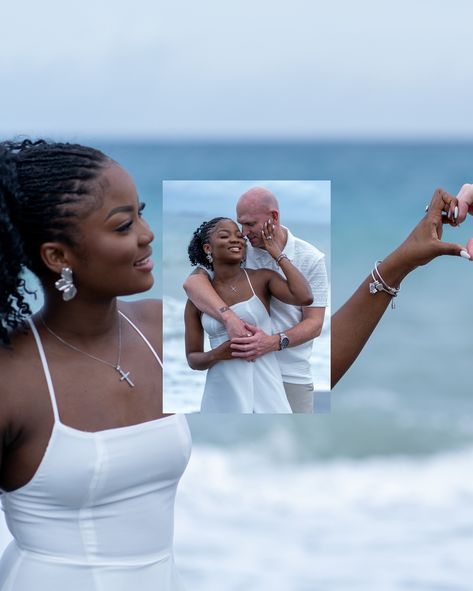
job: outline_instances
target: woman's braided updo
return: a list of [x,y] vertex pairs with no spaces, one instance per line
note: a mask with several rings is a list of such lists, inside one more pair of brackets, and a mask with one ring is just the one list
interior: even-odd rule
[[230,218],[221,217],[217,217],[205,222],[204,222],[195,230],[192,238],[188,246],[188,253],[190,261],[192,265],[200,265],[212,270],[213,270],[213,265],[207,258],[207,256],[203,249],[203,245],[209,243],[209,237],[218,222]]
[[46,270],[40,255],[40,246],[46,241],[60,241],[70,246],[77,245],[74,221],[81,212],[77,207],[90,196],[92,205],[97,198],[96,181],[101,171],[111,160],[102,153],[95,149],[74,144],[51,143],[41,140],[34,142],[27,140],[21,142],[0,142],[0,341],[9,344],[8,330],[23,325],[25,317],[32,313],[25,300],[26,286],[21,274],[24,268],[28,268],[40,277]]

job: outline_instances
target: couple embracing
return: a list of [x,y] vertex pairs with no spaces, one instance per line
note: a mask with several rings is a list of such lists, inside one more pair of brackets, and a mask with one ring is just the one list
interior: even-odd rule
[[[321,333],[327,301],[327,277],[324,254],[315,247],[293,235],[288,228],[281,225],[278,201],[270,191],[261,187],[254,187],[241,196],[236,207],[238,225],[229,218],[216,218],[204,223],[196,230],[188,248],[190,262],[198,267],[186,280],[184,287],[189,298],[185,312],[187,362],[193,369],[208,370],[201,412],[270,413],[313,412],[313,389],[310,362],[313,340]],[[204,331],[209,335],[211,351],[203,351]]]

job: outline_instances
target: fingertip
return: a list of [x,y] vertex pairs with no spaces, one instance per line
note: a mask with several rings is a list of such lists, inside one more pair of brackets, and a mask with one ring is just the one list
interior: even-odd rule
[[470,238],[467,243],[466,250],[471,259],[472,257],[473,259],[473,238]]
[[465,220],[468,213],[468,205],[463,201],[459,201],[458,204],[458,212],[457,223],[460,224]]

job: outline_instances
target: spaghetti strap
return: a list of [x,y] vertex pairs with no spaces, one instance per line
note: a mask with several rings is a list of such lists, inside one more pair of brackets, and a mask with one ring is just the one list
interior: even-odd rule
[[128,322],[141,337],[144,341],[158,362],[162,369],[163,365],[162,362],[158,354],[153,347],[149,341],[141,331],[124,313],[119,310],[119,314]]
[[243,270],[246,276],[248,282],[250,286],[252,292],[254,297],[256,295],[253,288],[252,284],[250,280],[247,272],[246,269],[243,268]]
[[47,384],[53,410],[55,422],[61,423],[60,419],[57,404],[55,393],[53,385],[49,368],[42,343],[39,334],[32,318],[28,318],[27,320],[30,327],[34,336],[40,357]]

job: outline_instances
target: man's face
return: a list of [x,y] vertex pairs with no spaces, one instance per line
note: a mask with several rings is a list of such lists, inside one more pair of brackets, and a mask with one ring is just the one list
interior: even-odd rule
[[262,238],[262,231],[264,223],[273,217],[270,210],[251,211],[250,207],[238,205],[237,210],[237,220],[241,227],[242,235],[247,238],[253,247],[264,249],[264,242]]

